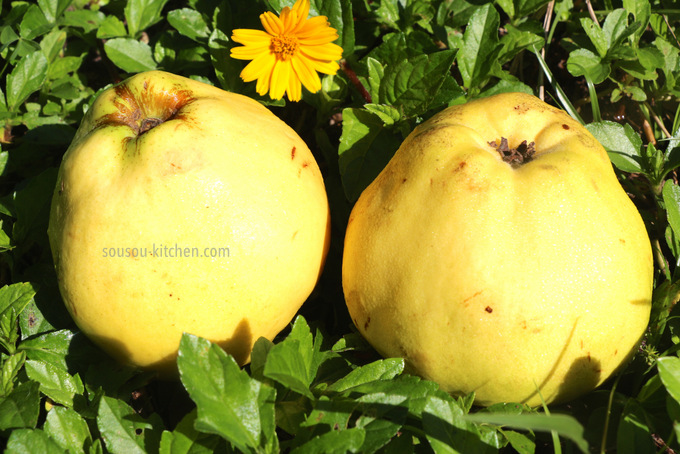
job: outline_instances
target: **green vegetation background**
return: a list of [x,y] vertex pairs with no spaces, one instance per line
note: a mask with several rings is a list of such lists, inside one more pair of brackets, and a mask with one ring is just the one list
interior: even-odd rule
[[[258,17],[265,10],[277,12],[291,0],[58,0],[0,1],[0,429],[0,448],[9,453],[116,453],[291,452],[301,453],[606,452],[631,453],[678,452],[680,429],[680,324],[674,306],[680,291],[680,190],[676,169],[680,164],[680,81],[679,2],[672,0],[583,0],[312,0],[311,13],[326,15],[339,34],[344,53],[341,72],[323,79],[323,91],[304,94],[301,103],[269,102],[237,77],[245,63],[228,58],[232,28],[260,28]],[[381,359],[355,332],[345,310],[340,281],[341,240],[352,204],[414,126],[445,106],[503,91],[524,91],[541,95],[587,125],[608,151],[622,183],[643,215],[655,250],[656,268],[652,321],[639,352],[622,374],[581,399],[548,410],[507,403],[484,409],[472,407],[472,396],[454,398],[438,390],[435,384],[405,374],[402,359]],[[202,339],[186,334],[180,347],[181,382],[157,382],[148,374],[118,366],[80,335],[60,301],[46,235],[49,206],[59,162],[96,92],[135,73],[159,68],[257,98],[298,131],[313,151],[323,171],[332,208],[333,241],[323,279],[292,325],[273,342],[261,341],[254,347],[252,364],[242,370],[224,351]]]

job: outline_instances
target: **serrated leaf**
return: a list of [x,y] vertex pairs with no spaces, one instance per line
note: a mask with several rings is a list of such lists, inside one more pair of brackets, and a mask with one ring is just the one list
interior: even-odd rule
[[125,6],[124,13],[128,28],[129,36],[134,38],[140,32],[161,20],[162,17],[161,12],[168,0],[129,0]]
[[26,282],[24,283],[17,283],[3,286],[0,290],[0,319],[9,316],[10,312],[14,310],[17,315],[21,313],[24,309],[32,300],[36,292],[36,290],[31,283]]
[[210,34],[210,30],[201,13],[195,10],[188,8],[183,8],[168,12],[167,18],[168,22],[181,34],[191,39],[196,40],[208,38]]
[[319,351],[315,346],[310,328],[303,317],[298,316],[294,322],[289,335],[281,342],[273,346],[268,353],[264,368],[263,375],[277,381],[292,390],[313,399],[314,397],[309,388],[316,375],[318,368],[326,354]]
[[41,51],[35,51],[22,58],[7,77],[7,84],[6,89],[7,103],[9,111],[16,111],[20,105],[24,103],[29,96],[40,89],[47,77],[48,65],[47,59]]
[[9,437],[6,448],[4,454],[64,454],[64,449],[58,443],[42,430],[38,429],[19,429],[12,432]]
[[91,442],[91,436],[89,428],[84,418],[74,410],[70,408],[55,406],[48,412],[44,426],[44,431],[64,449],[70,452],[83,452],[87,443]]
[[475,10],[469,21],[464,34],[462,47],[456,57],[463,81],[463,85],[469,89],[477,87],[488,75],[497,56],[501,49],[498,34],[500,18],[498,13],[492,4],[486,4]]
[[335,382],[327,388],[327,391],[338,392],[342,392],[354,387],[373,381],[380,380],[390,380],[403,372],[405,365],[404,360],[400,358],[387,358],[389,359],[379,360],[358,368],[354,370],[344,377]]
[[404,116],[409,117],[415,116],[425,111],[432,102],[445,79],[448,75],[455,58],[456,51],[448,50],[427,55],[423,55],[403,61],[398,64],[388,66],[380,83],[379,96],[380,103],[391,105],[397,108]]
[[274,406],[276,391],[267,385],[253,379],[245,372],[241,370],[235,360],[217,345],[196,336],[184,334],[180,343],[178,365],[182,382],[197,406],[197,417],[195,425],[197,430],[222,436],[243,452],[252,452],[262,449],[271,450],[277,441],[275,434],[275,417]]
[[105,42],[104,48],[107,55],[114,64],[126,72],[130,73],[134,73],[152,70],[156,69],[157,65],[153,58],[151,49],[148,44],[129,38],[115,38]]
[[64,330],[52,331],[23,340],[19,346],[20,350],[25,352],[29,359],[50,363],[65,370],[67,369],[66,356],[74,339],[75,333],[66,329]]
[[401,144],[403,139],[385,127],[384,122],[376,115],[363,109],[347,108],[343,110],[343,122],[339,148],[339,163],[343,186],[347,197],[351,201],[355,201],[361,193],[375,178],[387,163]]
[[109,396],[103,396],[100,401],[96,420],[98,429],[105,443],[108,452],[115,454],[144,454],[157,451],[160,438],[160,433],[156,430],[152,422],[145,420],[124,402]]
[[14,387],[14,382],[17,375],[23,366],[26,359],[26,356],[24,352],[19,352],[4,358],[0,372],[0,397],[8,396]]
[[607,152],[613,164],[619,169],[629,173],[640,172],[643,170],[645,164],[640,152],[642,141],[638,134],[627,123],[625,126],[611,121],[605,121],[597,123],[592,123],[585,126],[588,130],[603,146]]
[[0,399],[0,430],[4,430],[16,428],[33,428],[36,426],[40,408],[40,399],[39,384],[32,381],[28,381],[19,385],[7,396]]
[[28,360],[25,365],[25,369],[27,374],[30,379],[40,383],[40,390],[56,402],[72,408],[74,396],[84,392],[84,386],[78,374],[74,376],[68,373],[66,370],[54,365],[40,361]]

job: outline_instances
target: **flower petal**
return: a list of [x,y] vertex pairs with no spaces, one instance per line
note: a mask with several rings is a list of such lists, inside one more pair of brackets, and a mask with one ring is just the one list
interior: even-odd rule
[[289,84],[289,78],[294,75],[292,74],[290,61],[277,60],[272,71],[272,75],[270,83],[270,97],[273,99],[281,99]]
[[300,55],[292,59],[292,66],[298,78],[309,91],[315,93],[321,89],[321,82],[318,75],[311,64],[309,59],[304,58],[304,57]]
[[284,32],[283,23],[276,15],[270,12],[266,12],[262,14],[261,13],[260,18],[261,22],[266,31],[271,35],[275,36],[280,34]]
[[301,88],[300,80],[294,77],[289,77],[289,83],[288,87],[286,91],[287,96],[290,101],[294,101],[296,102],[300,100],[302,95]]
[[262,46],[245,46],[235,47],[231,49],[230,56],[233,58],[243,60],[251,60],[265,53],[270,53],[269,44],[266,44]]
[[244,68],[240,74],[241,77],[246,83],[262,77],[271,73],[274,67],[276,60],[275,56],[270,53],[262,54],[254,59]]
[[343,50],[341,47],[331,43],[326,44],[314,46],[304,45],[300,45],[300,51],[309,57],[315,59],[319,60],[332,61],[341,59]]
[[246,45],[258,45],[264,43],[269,43],[271,39],[271,36],[262,30],[242,29],[233,30],[231,39],[236,42]]

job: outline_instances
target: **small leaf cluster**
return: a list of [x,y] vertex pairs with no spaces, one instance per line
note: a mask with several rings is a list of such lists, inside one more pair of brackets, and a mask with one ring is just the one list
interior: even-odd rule
[[[295,0],[0,0],[0,449],[7,452],[140,453],[265,452],[327,453],[340,452],[591,452],[648,453],[680,450],[680,319],[676,303],[680,300],[680,30],[680,10],[674,2],[655,0],[311,0],[311,15],[325,15],[338,33],[343,56],[338,74],[323,77],[319,93],[304,92],[302,102],[270,101],[238,77],[246,62],[229,58],[234,28],[262,29],[258,16],[265,11],[279,12]],[[621,183],[643,216],[655,252],[655,277],[652,318],[637,355],[616,377],[594,392],[566,404],[536,409],[510,402],[482,409],[473,405],[474,395],[450,396],[433,383],[410,374],[402,358],[381,358],[356,332],[345,308],[340,280],[343,236],[351,207],[366,186],[375,178],[414,127],[445,107],[508,90],[534,93],[581,121],[606,148]],[[75,326],[61,300],[46,233],[58,165],[95,95],[132,74],[158,68],[249,96],[265,104],[304,138],[323,169],[333,224],[331,247],[320,284],[289,328],[272,341],[258,339],[249,365],[242,368],[218,346],[188,333],[180,343],[177,380],[159,381],[151,374],[121,366],[93,345]]]

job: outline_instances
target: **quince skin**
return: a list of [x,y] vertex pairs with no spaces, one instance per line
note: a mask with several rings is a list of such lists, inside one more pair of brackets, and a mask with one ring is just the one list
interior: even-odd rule
[[51,210],[49,236],[63,301],[80,329],[105,350],[123,362],[144,368],[176,373],[175,359],[183,331],[217,342],[241,364],[248,362],[253,344],[260,336],[271,339],[285,327],[313,290],[323,266],[329,239],[329,210],[322,175],[308,147],[290,127],[254,100],[193,80],[160,71],[141,73],[101,93],[88,111],[61,164]]
[[477,405],[519,401],[532,406],[572,399],[600,385],[632,356],[647,326],[651,307],[653,264],[650,241],[638,211],[619,184],[605,150],[588,131],[567,114],[526,93],[500,94],[446,109],[414,129],[374,182],[363,192],[352,211],[346,234],[343,267],[343,283],[348,309],[359,331],[384,356],[405,358],[412,371],[439,383],[444,390],[460,396],[474,392]]

